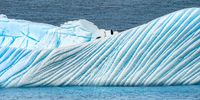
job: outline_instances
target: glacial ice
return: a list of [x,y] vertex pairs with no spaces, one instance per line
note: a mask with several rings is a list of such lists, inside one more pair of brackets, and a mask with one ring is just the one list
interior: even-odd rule
[[22,20],[9,19],[5,16],[1,14],[0,21],[0,87],[20,87],[43,86],[69,86],[73,85],[90,86],[133,86],[182,85],[200,84],[200,8],[189,8],[174,12],[158,18],[140,26],[121,32],[110,37],[95,40],[94,38],[99,35],[97,31],[99,29],[93,24],[85,20],[70,21],[60,26],[60,27],[42,23],[38,23]]
[[72,45],[78,44],[91,41],[98,35],[98,27],[96,26],[92,23],[88,21],[83,19],[72,21],[67,22],[63,24],[59,27],[47,24],[41,23],[37,23],[24,20],[8,19],[6,15],[1,15],[0,20],[0,32],[2,43],[1,41],[1,46],[5,46],[22,48],[31,49],[48,49],[55,48]]

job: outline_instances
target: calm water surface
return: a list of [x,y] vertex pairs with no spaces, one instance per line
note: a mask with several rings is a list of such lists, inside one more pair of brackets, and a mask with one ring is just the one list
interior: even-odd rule
[[52,87],[22,88],[20,88],[0,89],[0,100],[200,100],[200,85],[195,85],[197,86],[178,86],[158,87]]
[[150,21],[156,18],[175,11],[186,8],[195,7],[200,7],[200,0],[0,0],[0,13],[5,14],[10,18],[23,19],[39,22],[47,23],[55,25],[59,25],[64,23],[66,21],[78,19],[86,19],[93,22],[101,28],[119,30],[124,30],[135,27]]

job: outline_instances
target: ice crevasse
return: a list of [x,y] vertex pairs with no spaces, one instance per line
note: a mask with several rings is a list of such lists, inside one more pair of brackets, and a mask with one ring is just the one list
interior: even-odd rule
[[114,86],[151,86],[182,85],[200,84],[200,8],[189,8],[180,10],[155,19],[147,23],[131,29],[104,38],[96,39],[95,38],[100,35],[98,27],[86,20],[70,21],[58,27],[51,25],[42,23],[38,23],[22,20],[9,19],[5,16],[1,14],[0,21],[0,87],[20,87],[43,86]]

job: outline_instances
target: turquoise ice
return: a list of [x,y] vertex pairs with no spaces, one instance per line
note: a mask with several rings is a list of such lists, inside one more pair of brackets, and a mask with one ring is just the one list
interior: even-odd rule
[[98,29],[99,31],[98,27],[93,24],[93,23],[83,19],[72,21],[67,22],[59,26],[60,27],[42,23],[37,23],[24,20],[8,19],[6,15],[1,15],[0,18],[0,24],[1,46],[8,47],[6,46],[13,47],[31,49],[46,49],[55,48],[77,44],[94,40],[95,37],[97,37]]
[[[43,86],[68,86],[72,85],[107,86],[136,86],[179,85],[183,85],[200,84],[200,8],[189,8],[178,11],[169,14],[158,18],[143,25],[124,31],[119,34],[95,40],[94,38],[98,35],[98,28],[90,22],[86,21],[79,26],[81,22],[69,22],[59,26],[55,26],[41,23],[37,23],[21,20],[9,19],[5,16],[2,15],[0,19],[0,87],[20,87]],[[70,30],[75,28],[78,24],[77,30]]]

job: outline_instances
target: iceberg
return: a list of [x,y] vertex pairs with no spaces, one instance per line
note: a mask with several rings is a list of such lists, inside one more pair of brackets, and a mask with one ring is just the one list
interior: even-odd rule
[[94,39],[102,33],[99,33],[99,28],[92,23],[88,21],[83,19],[72,21],[67,22],[63,24],[59,27],[47,24],[41,23],[37,23],[24,20],[8,19],[6,15],[1,15],[0,20],[0,32],[2,43],[1,41],[1,46],[5,46],[22,48],[31,49],[44,49],[57,48],[59,47],[73,45],[82,43],[94,40]]
[[56,26],[42,23],[38,23],[22,20],[10,19],[4,15],[0,15],[0,87],[22,87],[45,86],[152,86],[187,85],[200,84],[200,8],[188,8],[186,9],[180,10],[155,19],[147,23],[131,29],[112,35],[98,39],[95,38],[102,35],[99,28],[91,22],[83,19],[82,20],[70,21],[59,26]]

